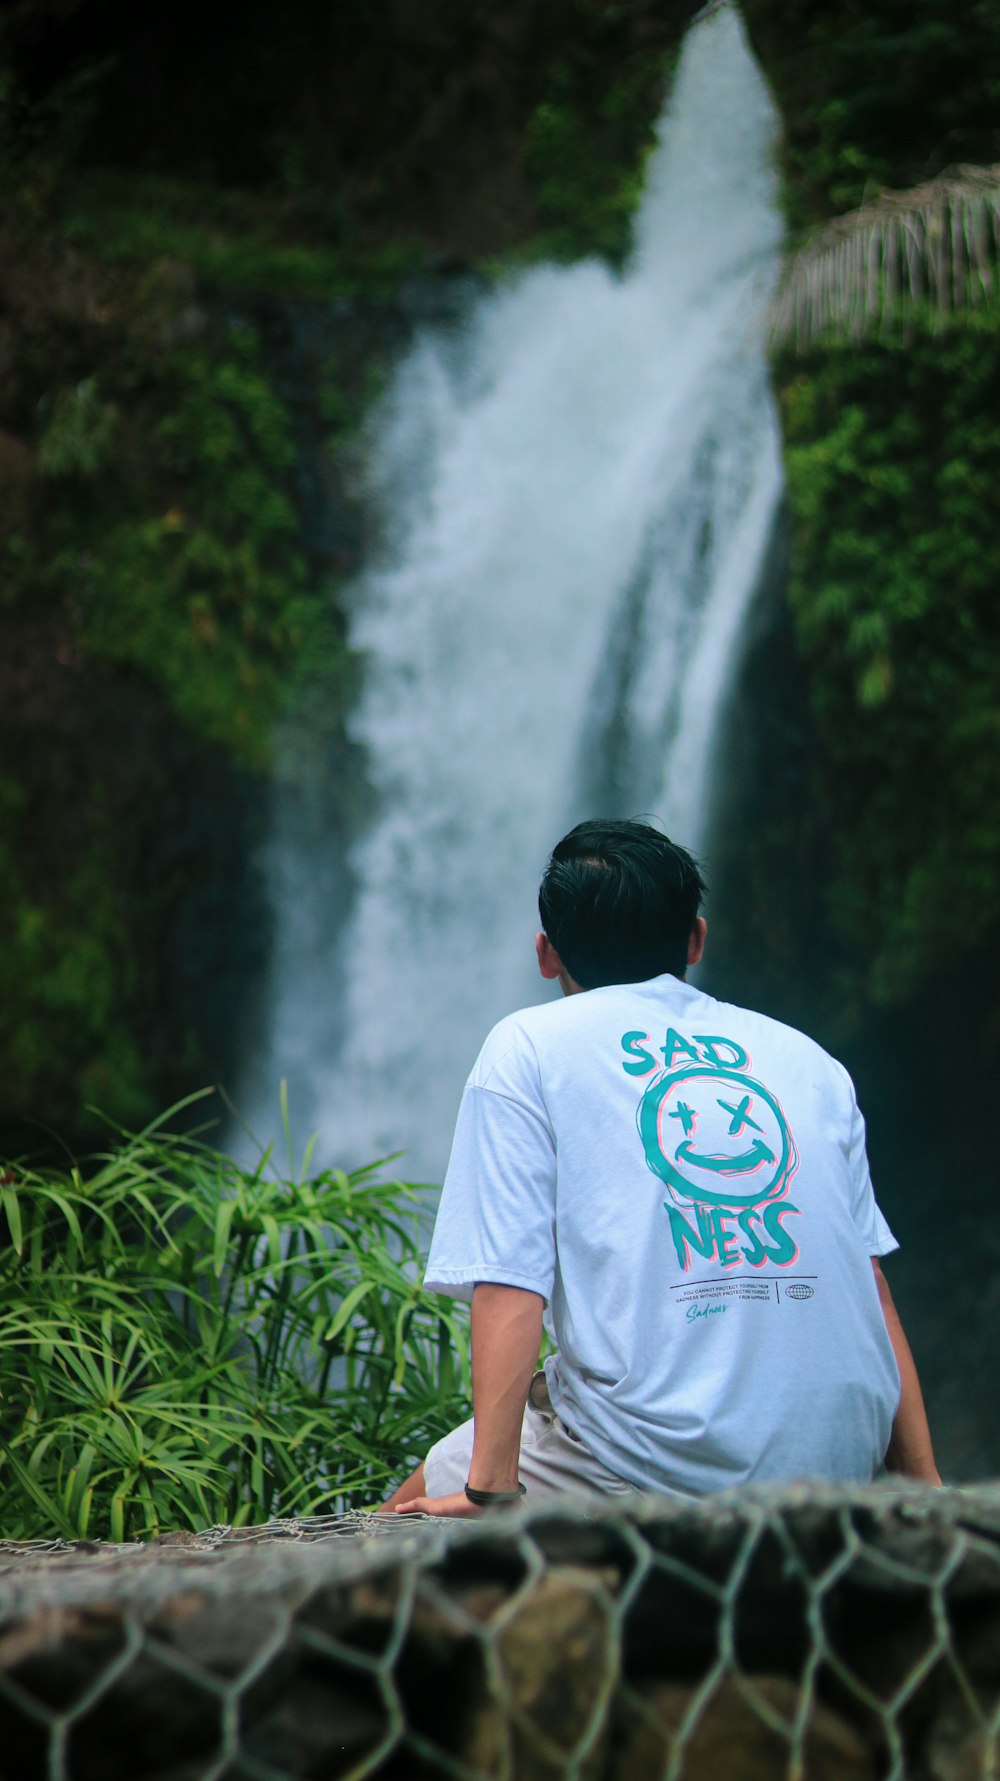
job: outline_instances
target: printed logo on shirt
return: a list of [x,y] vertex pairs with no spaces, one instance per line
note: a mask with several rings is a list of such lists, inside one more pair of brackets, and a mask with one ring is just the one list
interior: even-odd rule
[[670,1198],[664,1202],[680,1267],[687,1272],[694,1256],[724,1267],[791,1266],[799,1250],[781,1220],[799,1212],[785,1197],[799,1161],[790,1129],[778,1099],[765,1085],[749,1075],[750,1057],[736,1042],[718,1035],[683,1036],[671,1028],[659,1050],[666,1063],[659,1069],[647,1034],[632,1031],[622,1036],[626,1073],[651,1077],[637,1108],[636,1122],[648,1168],[668,1187]]

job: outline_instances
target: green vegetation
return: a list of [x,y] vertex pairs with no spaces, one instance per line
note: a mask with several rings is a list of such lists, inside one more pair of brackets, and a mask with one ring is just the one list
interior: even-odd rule
[[193,270],[204,293],[270,295],[286,300],[327,300],[332,295],[393,293],[401,277],[426,261],[427,245],[417,237],[367,245],[353,238],[348,223],[338,230],[333,206],[317,229],[314,198],[302,209],[289,199],[267,198],[162,176],[137,176],[106,170],[86,174],[71,184],[61,202],[60,222],[67,239],[111,265],[144,266],[166,256],[183,262]]
[[[288,484],[295,459],[288,416],[261,365],[258,334],[251,324],[239,321],[212,330],[208,338],[153,356],[142,341],[127,340],[121,360],[60,391],[40,408],[39,468],[53,487],[34,560],[37,582],[52,593],[72,585],[80,615],[79,640],[88,652],[134,667],[163,692],[180,720],[254,764],[267,764],[274,718],[281,714],[297,658],[329,618],[310,588]],[[21,597],[29,593],[22,559]]]
[[49,1110],[82,1109],[95,1102],[113,1107],[121,1119],[142,1119],[148,1106],[149,1080],[127,1020],[135,989],[135,972],[119,891],[123,868],[109,826],[98,824],[83,857],[66,861],[57,896],[38,896],[29,882],[23,861],[30,856],[28,798],[17,781],[0,781],[0,890],[9,942],[0,951],[0,999],[5,1011],[4,1084],[8,1108],[31,1109],[39,1081],[47,1085]]
[[787,209],[794,229],[857,207],[871,187],[909,187],[959,162],[987,163],[1000,159],[997,119],[1000,100],[1000,11],[995,0],[968,0],[959,18],[947,0],[882,0],[865,7],[841,0],[819,7],[811,0],[741,0],[754,46],[774,89],[783,119]]
[[39,98],[29,98],[4,59],[0,35],[0,192],[23,226],[36,233],[55,226],[64,240],[109,265],[144,268],[169,260],[181,261],[196,275],[204,292],[279,296],[285,300],[326,299],[331,295],[394,289],[400,277],[426,256],[426,243],[397,234],[391,241],[364,242],[337,200],[290,179],[265,193],[222,187],[208,181],[110,167],[81,167],[81,151],[115,69],[114,60],[86,60]]
[[280,1169],[269,1154],[245,1171],[197,1136],[169,1136],[155,1125],[97,1160],[95,1174],[9,1169],[1,1182],[3,1307],[0,1317],[0,1445],[3,1451],[0,1526],[7,1539],[53,1536],[129,1539],[162,1531],[374,1505],[444,1431],[468,1414],[467,1326],[460,1309],[427,1295],[420,1286],[423,1199],[419,1189],[377,1179],[376,1170],[310,1172],[310,1153]]
[[[354,674],[330,588],[305,559],[294,493],[295,451],[290,417],[263,354],[260,322],[252,315],[216,317],[192,303],[191,278],[170,264],[93,293],[109,318],[103,330],[54,327],[27,341],[11,406],[31,419],[30,477],[19,525],[0,542],[0,582],[12,677],[30,671],[27,706],[15,680],[0,738],[0,880],[17,943],[2,952],[5,1107],[83,1136],[94,1129],[85,1109],[95,1102],[124,1122],[143,1121],[164,1091],[176,1093],[223,1062],[198,1044],[199,1010],[179,1008],[176,1026],[149,1044],[150,1004],[162,1003],[163,942],[188,887],[183,871],[190,800],[203,776],[247,807],[252,797],[233,776],[257,777],[265,800],[277,728],[306,704],[323,717],[311,750],[300,745],[293,765],[300,774],[313,770],[350,697]],[[164,846],[164,821],[184,824],[178,844]],[[328,432],[346,438],[348,398]],[[149,869],[159,853],[170,862],[165,872]]]
[[630,41],[628,16],[623,6],[602,4],[600,0],[576,0],[577,33],[571,50],[548,70],[545,95],[529,121],[523,149],[541,231],[529,246],[533,257],[573,260],[592,253],[620,264],[631,245],[631,222],[642,192],[646,157],[654,145],[656,124],[677,54],[677,40],[640,47]]
[[812,814],[816,844],[830,860],[829,915],[837,940],[863,969],[867,992],[878,1002],[906,998],[940,965],[943,933],[952,962],[981,942],[997,919],[1000,876],[1000,659],[995,620],[1000,551],[995,502],[1000,479],[1000,333],[995,315],[970,318],[944,333],[919,332],[905,342],[833,345],[797,369],[787,368],[782,390],[793,551],[791,597],[801,643],[811,667],[814,707],[831,768]]

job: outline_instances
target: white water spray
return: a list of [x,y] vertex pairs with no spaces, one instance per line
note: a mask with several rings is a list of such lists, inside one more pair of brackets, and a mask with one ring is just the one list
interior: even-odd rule
[[401,1149],[409,1178],[440,1179],[463,1080],[491,1023],[545,992],[532,971],[536,881],[551,844],[582,815],[655,813],[676,839],[697,849],[705,835],[714,736],[780,493],[779,446],[764,357],[764,321],[780,233],[773,168],[775,114],[734,12],[723,6],[690,31],[649,172],[632,263],[622,278],[596,263],[536,270],[478,303],[460,338],[427,331],[401,366],[376,424],[372,489],[388,517],[385,553],[352,593],[351,645],[366,656],[365,687],[350,730],[366,749],[376,799],[372,828],[349,862],[357,885],[352,917],[322,958],[304,889],[311,872],[287,836],[275,852],[279,881],[299,888],[280,908],[271,1081],[288,1074],[301,1120],[322,1131],[321,1154],[349,1166]]

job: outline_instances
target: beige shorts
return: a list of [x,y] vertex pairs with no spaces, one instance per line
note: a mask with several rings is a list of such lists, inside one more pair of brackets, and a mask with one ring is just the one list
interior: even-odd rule
[[[552,1406],[544,1373],[538,1372],[532,1381],[523,1421],[518,1477],[526,1487],[526,1500],[532,1502],[571,1492],[638,1497],[638,1488],[607,1469],[560,1420]],[[461,1492],[468,1478],[473,1444],[473,1423],[471,1419],[450,1432],[431,1448],[424,1463],[425,1490],[431,1498]]]

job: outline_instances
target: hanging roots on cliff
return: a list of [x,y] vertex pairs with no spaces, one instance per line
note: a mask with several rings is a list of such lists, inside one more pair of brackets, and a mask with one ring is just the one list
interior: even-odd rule
[[831,332],[853,338],[905,322],[916,308],[929,305],[940,316],[980,303],[995,294],[1000,260],[1000,164],[988,167],[960,166],[925,184],[904,192],[885,191],[876,199],[822,227],[788,263],[772,309],[771,332],[773,343],[804,350],[819,336]]

